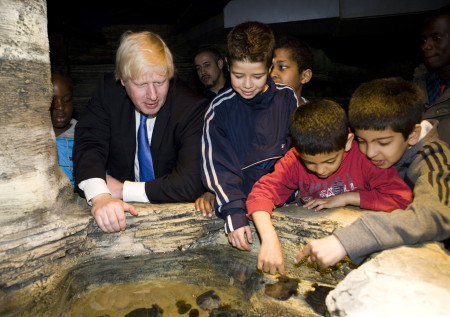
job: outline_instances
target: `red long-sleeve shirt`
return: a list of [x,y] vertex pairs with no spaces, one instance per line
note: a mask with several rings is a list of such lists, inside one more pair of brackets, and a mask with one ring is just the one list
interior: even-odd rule
[[405,209],[412,201],[412,193],[409,187],[400,177],[395,168],[381,169],[376,167],[359,151],[357,143],[353,141],[351,150],[345,153],[343,160],[338,170],[326,179],[321,179],[307,169],[296,156],[292,149],[276,163],[274,172],[265,175],[254,185],[246,203],[249,217],[253,212],[262,210],[271,213],[275,206],[281,206],[295,190],[299,190],[301,197],[310,196],[317,198],[331,197],[346,192],[360,192],[360,208],[365,209],[389,212],[396,209]]

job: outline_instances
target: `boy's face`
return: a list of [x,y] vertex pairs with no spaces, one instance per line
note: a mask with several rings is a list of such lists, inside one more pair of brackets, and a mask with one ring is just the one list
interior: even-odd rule
[[67,126],[70,122],[72,118],[73,110],[73,98],[71,90],[68,82],[58,77],[53,80],[53,98],[50,110],[52,123],[53,127],[58,128],[63,128]]
[[299,72],[298,66],[295,60],[292,59],[292,55],[290,50],[285,48],[279,48],[274,51],[273,66],[271,70],[270,74],[274,82],[288,85],[294,89],[297,92],[302,84],[301,81],[301,75]]
[[374,165],[379,168],[389,168],[399,161],[409,146],[415,145],[418,141],[420,133],[420,125],[417,125],[406,141],[401,132],[395,132],[389,127],[380,131],[355,129],[356,138],[358,142],[360,151],[368,157],[372,163]]
[[344,149],[341,150],[325,154],[310,155],[302,153],[300,157],[303,163],[308,170],[313,173],[320,178],[325,179],[332,175],[333,173],[337,171],[340,166],[343,159],[344,153]]
[[230,73],[231,85],[234,90],[242,97],[246,99],[251,99],[253,98],[265,89],[268,74],[268,70],[265,64],[260,62],[233,61],[230,67]]

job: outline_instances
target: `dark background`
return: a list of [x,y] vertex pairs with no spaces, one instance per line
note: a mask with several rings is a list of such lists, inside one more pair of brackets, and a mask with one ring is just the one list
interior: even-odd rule
[[[50,57],[53,68],[62,68],[68,71],[74,83],[75,118],[81,113],[95,87],[96,80],[101,73],[114,70],[114,57],[120,36],[126,30],[138,31],[145,29],[159,34],[166,41],[174,56],[178,76],[195,89],[198,82],[193,67],[193,55],[200,45],[215,44],[224,54],[226,50],[226,36],[230,28],[223,28],[223,9],[229,1],[140,1],[130,0],[117,3],[98,1],[72,1],[48,0],[48,26],[50,45]],[[296,36],[308,42],[314,48],[315,62],[312,81],[304,86],[303,95],[307,98],[328,98],[339,102],[345,107],[352,92],[360,83],[373,78],[392,76],[399,76],[410,79],[416,66],[420,63],[419,51],[418,30],[421,21],[428,12],[417,12],[407,14],[358,19],[341,19],[337,18],[269,24],[276,35],[287,34]]]

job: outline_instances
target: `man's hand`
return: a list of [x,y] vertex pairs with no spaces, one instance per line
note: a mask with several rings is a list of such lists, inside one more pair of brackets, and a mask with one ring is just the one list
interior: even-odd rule
[[305,256],[309,256],[308,261],[309,263],[316,262],[321,268],[326,268],[335,264],[341,260],[347,255],[345,249],[337,237],[333,235],[329,236],[321,239],[310,241],[298,254],[294,260],[295,263],[299,263]]
[[201,212],[203,216],[205,216],[212,217],[214,210],[214,206],[215,196],[213,193],[209,192],[205,192],[202,196],[198,197],[195,202],[195,207],[196,211]]
[[237,229],[232,232],[228,233],[228,239],[232,246],[237,248],[241,250],[244,250],[249,251],[250,249],[246,242],[246,238],[250,244],[253,243],[252,238],[251,230],[249,225],[245,226]]
[[133,215],[137,217],[138,213],[135,208],[131,205],[126,203],[119,199],[113,198],[108,194],[100,194],[91,199],[92,205],[91,212],[101,230],[105,232],[116,232],[125,230],[126,226],[126,221],[125,212],[129,212]]
[[117,180],[113,177],[107,174],[106,176],[106,180],[107,186],[109,190],[111,193],[112,198],[123,199],[123,183]]

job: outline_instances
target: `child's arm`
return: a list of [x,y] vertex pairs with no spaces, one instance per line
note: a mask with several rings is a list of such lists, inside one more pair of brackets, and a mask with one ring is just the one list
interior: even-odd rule
[[[398,209],[389,213],[369,212],[364,214],[349,226],[336,230],[333,234],[342,245],[353,262],[358,265],[362,263],[367,256],[375,252],[403,245],[411,245],[431,241],[440,241],[450,238],[450,192],[444,189],[450,174],[448,165],[438,169],[425,172],[416,180],[414,190],[414,201],[404,210]],[[296,259],[298,262],[303,256],[313,253],[317,253],[321,245],[320,241],[328,238],[312,241],[309,249],[298,255]],[[317,260],[317,255],[314,260],[321,261],[324,266],[334,261]]]
[[243,186],[244,182],[240,160],[237,154],[235,147],[227,135],[232,126],[225,124],[230,121],[225,110],[216,105],[213,101],[210,105],[205,115],[205,120],[203,130],[201,152],[202,156],[201,169],[201,175],[203,184],[211,192],[215,194],[215,207],[216,215],[225,221],[225,230],[226,234],[245,226],[250,225],[246,215],[245,201],[246,197]]
[[325,208],[330,208],[343,207],[349,205],[360,206],[360,196],[359,192],[347,192],[338,195],[326,198],[314,198],[306,204],[303,205],[303,207],[309,209],[314,209],[316,212]]
[[258,269],[271,274],[276,274],[278,271],[281,275],[285,273],[285,267],[280,242],[271,221],[271,217],[269,213],[264,211],[257,211],[252,214],[253,221],[261,237],[261,246],[258,255],[258,260],[257,267]]
[[335,264],[347,255],[347,253],[343,245],[335,235],[331,235],[321,239],[314,240],[308,243],[298,254],[294,260],[295,263],[299,263],[305,256],[309,256],[308,263],[315,262],[324,269],[330,266]]

